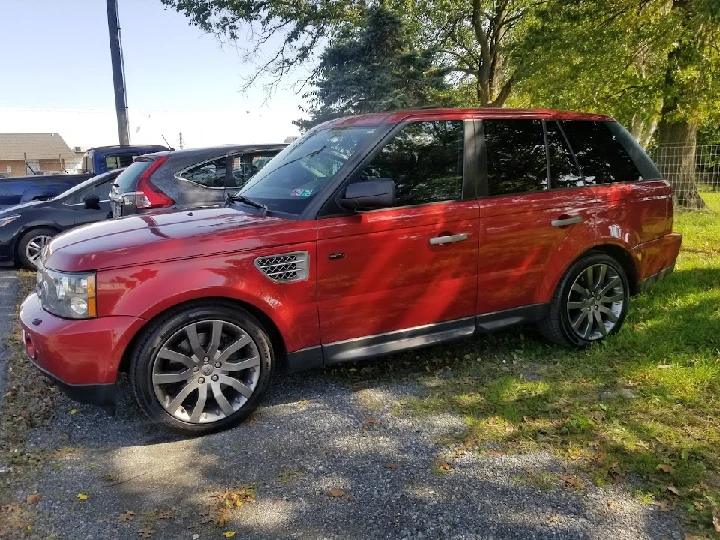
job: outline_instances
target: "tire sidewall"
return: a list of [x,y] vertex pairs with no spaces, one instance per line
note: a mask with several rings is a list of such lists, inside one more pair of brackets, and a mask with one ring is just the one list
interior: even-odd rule
[[26,247],[32,239],[38,236],[46,236],[55,237],[60,233],[56,230],[48,228],[37,228],[29,231],[25,232],[18,242],[17,247],[17,256],[21,265],[27,269],[32,270],[36,270],[37,266],[28,259],[26,255]]
[[[168,316],[146,330],[145,339],[141,339],[132,354],[130,372],[130,380],[139,405],[153,421],[182,434],[205,434],[223,430],[236,425],[249,416],[258,406],[269,386],[274,366],[274,354],[270,339],[258,321],[244,310],[221,305],[213,307],[193,306]],[[179,420],[170,415],[157,400],[152,383],[152,361],[165,342],[180,329],[191,323],[209,319],[222,320],[236,325],[249,335],[257,347],[260,357],[260,374],[257,385],[252,395],[242,408],[230,416],[216,422],[204,424],[195,424]]]
[[[620,330],[628,311],[629,305],[629,283],[625,272],[621,265],[610,256],[600,253],[596,253],[582,258],[574,263],[566,273],[561,284],[559,302],[560,300],[559,313],[562,331],[568,341],[578,347],[587,347],[593,343],[602,341]],[[613,329],[604,337],[598,340],[586,340],[576,334],[571,325],[567,312],[566,305],[570,290],[576,278],[589,267],[597,264],[605,264],[612,267],[618,274],[621,279],[624,293],[623,308]]]

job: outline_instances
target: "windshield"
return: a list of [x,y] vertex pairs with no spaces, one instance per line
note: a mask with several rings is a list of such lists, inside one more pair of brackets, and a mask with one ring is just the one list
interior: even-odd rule
[[139,158],[126,168],[120,176],[116,179],[115,184],[118,187],[116,193],[122,194],[134,192],[139,178],[153,163],[153,158]]
[[308,205],[312,199],[328,185],[351,157],[366,144],[377,128],[365,126],[331,127],[310,132],[280,153],[258,172],[248,184],[238,193],[267,206],[269,210],[288,214],[299,215]]
[[113,170],[93,177],[78,184],[66,191],[56,196],[54,199],[64,199],[73,195],[94,184],[99,183],[103,180],[114,176],[118,176],[121,172],[117,170]]

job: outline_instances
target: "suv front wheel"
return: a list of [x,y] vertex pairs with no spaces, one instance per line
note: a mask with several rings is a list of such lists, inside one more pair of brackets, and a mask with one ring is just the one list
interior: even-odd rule
[[628,310],[629,296],[629,285],[627,277],[621,265],[611,257],[601,252],[590,252],[575,262],[564,275],[555,292],[551,302],[548,316],[538,324],[542,334],[551,341],[567,346],[578,347],[585,347],[619,331]]
[[255,410],[269,386],[274,360],[272,345],[268,335],[259,322],[247,312],[239,308],[220,304],[212,307],[194,306],[165,316],[147,329],[134,351],[131,361],[130,378],[138,403],[152,420],[178,432],[189,434],[205,434],[229,428],[239,423]]

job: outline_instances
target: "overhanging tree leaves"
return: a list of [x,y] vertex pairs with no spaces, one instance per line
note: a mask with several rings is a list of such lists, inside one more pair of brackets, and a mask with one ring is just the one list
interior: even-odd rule
[[310,107],[304,111],[310,115],[309,119],[295,122],[302,128],[306,129],[326,120],[349,114],[417,107],[437,102],[438,96],[448,89],[444,81],[445,72],[434,67],[436,52],[432,49],[423,51],[411,50],[407,29],[399,15],[382,6],[370,8],[357,31],[330,44],[324,51],[313,82],[315,89],[303,96],[310,101]]
[[613,114],[630,127],[641,142],[647,145],[654,133],[658,144],[675,147],[674,158],[664,173],[673,184],[678,201],[683,207],[704,207],[695,183],[695,145],[698,122],[719,117],[720,107],[717,97],[720,90],[720,53],[717,45],[720,4],[715,0],[602,0],[570,2],[551,0],[537,13],[533,27],[526,33],[524,43],[514,51],[525,59],[525,75],[519,93],[529,101],[549,107],[591,110]]

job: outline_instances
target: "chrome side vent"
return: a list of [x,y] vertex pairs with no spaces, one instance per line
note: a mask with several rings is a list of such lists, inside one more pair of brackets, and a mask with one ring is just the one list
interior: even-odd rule
[[307,251],[301,251],[282,254],[265,256],[256,258],[254,262],[255,266],[267,277],[272,281],[279,283],[289,283],[308,279],[309,257]]

